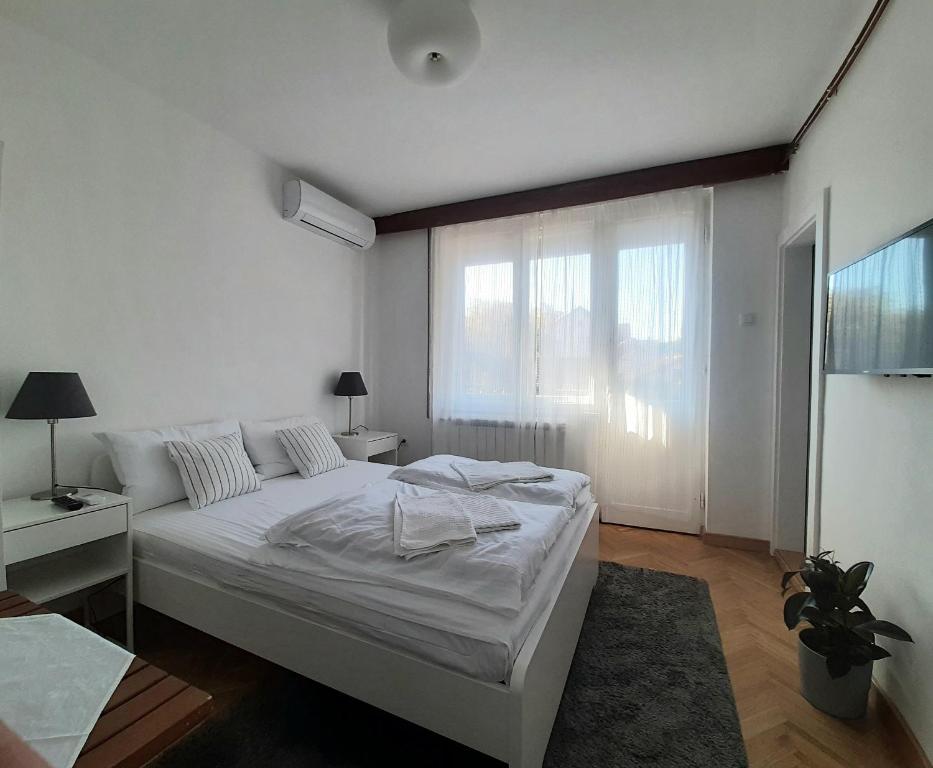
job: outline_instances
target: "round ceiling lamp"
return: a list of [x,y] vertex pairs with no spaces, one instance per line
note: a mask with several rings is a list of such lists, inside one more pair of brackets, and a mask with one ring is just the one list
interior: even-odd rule
[[481,38],[479,26],[471,10],[463,0],[402,0],[392,14],[388,27],[388,47],[395,65],[406,77],[420,84],[435,86],[447,85],[461,78],[475,64],[481,45]]

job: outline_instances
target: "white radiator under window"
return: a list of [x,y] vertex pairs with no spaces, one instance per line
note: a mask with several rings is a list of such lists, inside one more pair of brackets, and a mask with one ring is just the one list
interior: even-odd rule
[[447,453],[483,460],[514,461],[532,461],[541,466],[564,467],[566,430],[564,424],[534,423],[519,424],[514,422],[471,419],[441,419],[434,422],[433,439],[433,454]]

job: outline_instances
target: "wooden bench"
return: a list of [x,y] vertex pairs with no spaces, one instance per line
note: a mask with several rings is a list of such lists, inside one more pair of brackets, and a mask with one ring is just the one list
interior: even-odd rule
[[[191,731],[208,716],[212,708],[212,699],[210,695],[136,657],[131,664],[100,716],[75,764],[76,768],[133,768],[144,765]],[[46,609],[11,591],[0,592],[0,618],[49,613]]]

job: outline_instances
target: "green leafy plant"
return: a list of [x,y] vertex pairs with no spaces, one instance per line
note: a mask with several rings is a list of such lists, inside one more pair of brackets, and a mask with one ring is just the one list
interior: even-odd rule
[[870,562],[859,562],[844,571],[834,559],[832,551],[825,551],[807,558],[803,569],[784,573],[782,587],[785,593],[792,578],[799,574],[809,591],[791,594],[784,604],[784,620],[788,629],[795,629],[802,620],[812,625],[800,632],[800,639],[812,650],[826,657],[827,668],[832,679],[842,677],[854,666],[861,666],[873,660],[889,657],[891,653],[875,643],[875,634],[901,641],[914,642],[904,629],[890,622],[876,619],[861,597],[875,566]]

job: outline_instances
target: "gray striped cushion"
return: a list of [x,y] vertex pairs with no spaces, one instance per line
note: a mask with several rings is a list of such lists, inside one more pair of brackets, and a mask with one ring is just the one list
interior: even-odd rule
[[165,443],[171,459],[177,466],[192,509],[198,509],[222,500],[259,490],[261,483],[245,451],[240,435],[235,433],[215,438],[197,441],[172,440]]
[[347,462],[339,448],[324,425],[319,423],[276,430],[275,433],[303,478],[309,478],[322,473],[346,466]]

